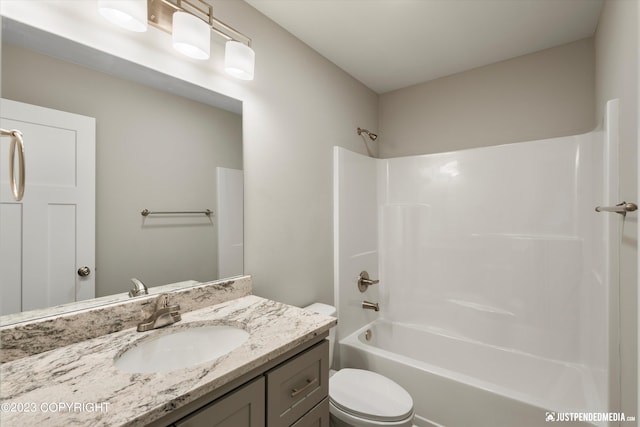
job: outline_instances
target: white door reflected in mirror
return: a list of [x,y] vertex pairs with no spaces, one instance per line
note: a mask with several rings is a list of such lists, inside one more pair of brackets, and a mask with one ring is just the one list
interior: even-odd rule
[[[79,115],[9,100],[0,99],[0,127],[19,128],[30,143],[26,156],[29,160],[26,174],[29,190],[18,203],[10,193],[8,183],[1,182],[0,200],[0,280],[3,284],[0,315],[9,314],[95,298],[95,276],[90,273],[95,263],[95,119]],[[1,162],[0,167],[0,180],[6,179],[8,166]],[[89,274],[76,274],[83,265],[87,267]],[[5,158],[4,146],[1,158]]]

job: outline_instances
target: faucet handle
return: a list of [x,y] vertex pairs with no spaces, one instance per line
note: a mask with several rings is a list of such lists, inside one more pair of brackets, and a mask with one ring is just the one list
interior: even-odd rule
[[166,293],[162,293],[157,297],[155,306],[155,310],[163,309],[168,307],[169,305],[169,295]]
[[181,320],[180,308],[179,304],[169,305],[169,294],[163,293],[157,297],[154,310],[150,317],[138,324],[137,331],[142,332],[166,326],[172,324]]
[[156,310],[163,309],[167,309],[172,312],[177,312],[181,309],[179,304],[170,304],[169,301],[169,294],[165,293],[159,295],[157,300],[156,303]]
[[377,284],[379,283],[379,280],[370,279],[369,275],[367,271],[362,271],[359,276],[358,283],[358,288],[361,292],[365,292],[370,285]]

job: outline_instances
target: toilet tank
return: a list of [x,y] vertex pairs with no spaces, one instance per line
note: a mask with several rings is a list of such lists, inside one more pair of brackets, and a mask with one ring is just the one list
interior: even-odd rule
[[[337,317],[337,311],[336,307],[327,304],[319,303],[314,303],[303,308],[312,312],[328,316]],[[329,367],[331,368],[333,365],[333,357],[334,345],[336,333],[335,327],[332,327],[329,332],[329,336],[328,338],[330,347],[329,348]]]

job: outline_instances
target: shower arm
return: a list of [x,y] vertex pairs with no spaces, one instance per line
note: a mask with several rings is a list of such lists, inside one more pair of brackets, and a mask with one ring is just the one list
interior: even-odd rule
[[360,135],[365,134],[373,141],[375,141],[378,137],[378,135],[366,129],[358,127],[357,130],[357,134]]

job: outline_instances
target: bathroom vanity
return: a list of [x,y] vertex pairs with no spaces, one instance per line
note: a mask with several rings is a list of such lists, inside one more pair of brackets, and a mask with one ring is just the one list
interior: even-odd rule
[[226,426],[230,427],[265,426],[281,427],[288,426],[329,426],[328,377],[328,342],[324,340],[319,343],[301,352],[219,398],[215,398],[221,391],[205,396],[205,400],[214,399],[211,403],[201,405],[200,401],[172,413],[152,425],[167,426],[167,421],[188,414],[171,425],[177,427],[197,427]]
[[[67,344],[63,338],[57,339],[64,344],[48,351],[22,356],[1,364],[0,423],[3,427],[37,425],[42,427],[74,425],[83,426],[175,426],[179,427],[208,426],[285,426],[328,425],[328,344],[325,340],[330,328],[336,324],[336,319],[252,295],[236,296],[232,299],[182,313],[182,320],[172,325],[146,332],[137,332],[135,326],[128,322],[122,330]],[[229,325],[247,332],[249,337],[239,347],[211,361],[165,372],[127,372],[115,366],[115,361],[127,351],[154,337],[204,325]],[[47,334],[38,332],[38,326],[21,324],[0,327],[0,338],[40,335],[40,340],[47,340]],[[139,309],[118,307],[111,315],[134,312],[139,323],[148,314]],[[184,307],[189,296],[170,294]],[[94,312],[83,325],[90,328],[96,317]],[[153,302],[154,296],[128,303]],[[224,293],[217,289],[217,295],[233,295],[227,286]],[[115,322],[108,315],[103,321]]]

